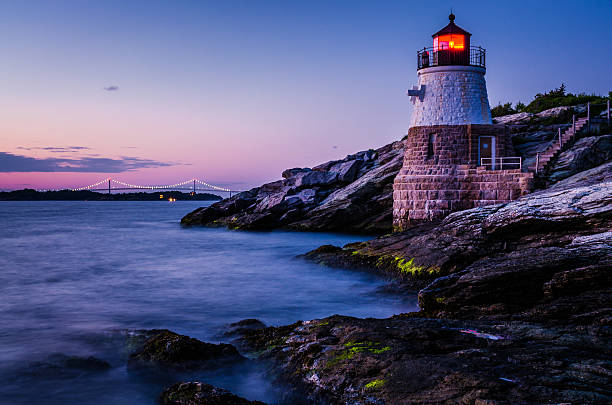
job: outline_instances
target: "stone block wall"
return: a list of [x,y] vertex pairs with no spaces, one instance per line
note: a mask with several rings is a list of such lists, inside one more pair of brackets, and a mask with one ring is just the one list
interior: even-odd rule
[[442,218],[452,212],[492,204],[509,202],[529,192],[532,188],[533,174],[519,170],[489,170],[477,166],[478,146],[478,137],[484,135],[496,137],[497,156],[511,156],[513,152],[512,146],[503,126],[485,125],[438,125],[411,128],[405,142],[404,164],[394,182],[393,205],[394,227],[401,230],[411,222],[417,222]]

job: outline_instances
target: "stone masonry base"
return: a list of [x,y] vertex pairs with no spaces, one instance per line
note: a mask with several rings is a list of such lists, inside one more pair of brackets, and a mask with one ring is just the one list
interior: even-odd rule
[[476,167],[469,165],[426,165],[412,165],[408,168],[404,167],[395,179],[393,195],[394,202],[393,206],[394,228],[398,230],[404,229],[409,223],[442,218],[452,212],[486,205],[509,202],[527,193],[531,190],[533,179],[533,173],[525,172],[518,170],[487,170],[483,167]]

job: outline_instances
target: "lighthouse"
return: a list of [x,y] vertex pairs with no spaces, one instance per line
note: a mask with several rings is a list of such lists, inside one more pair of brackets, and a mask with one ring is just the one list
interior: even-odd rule
[[485,80],[486,66],[486,50],[480,46],[472,46],[471,41],[472,34],[455,24],[455,17],[451,12],[448,25],[432,35],[432,46],[425,47],[417,51],[417,83],[407,93],[413,106],[408,133],[404,142],[405,149],[403,166],[394,181],[393,204],[394,229],[402,230],[414,223],[440,219],[454,211],[492,204],[508,202],[530,192],[533,174],[523,171],[521,159],[515,155],[508,129],[503,125],[493,125],[492,121]]
[[417,51],[418,75],[418,86],[408,91],[413,105],[413,112],[410,123],[410,127],[438,125],[491,124],[491,116],[484,75],[486,71],[485,63],[486,51],[481,47],[470,47],[471,34],[458,26],[454,22],[455,16],[450,13],[448,25],[433,35],[433,46]]

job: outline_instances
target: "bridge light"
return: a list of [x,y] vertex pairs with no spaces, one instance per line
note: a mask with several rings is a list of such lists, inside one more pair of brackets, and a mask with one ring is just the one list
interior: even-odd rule
[[164,197],[163,193],[162,195],[161,193],[159,196],[160,199],[163,199]]

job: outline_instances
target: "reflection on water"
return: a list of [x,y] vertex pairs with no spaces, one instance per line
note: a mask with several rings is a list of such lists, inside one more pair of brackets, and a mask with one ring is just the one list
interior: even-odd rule
[[[0,202],[0,325],[0,401],[7,400],[11,403],[78,403],[153,404],[165,385],[183,379],[198,379],[224,387],[248,398],[274,402],[276,397],[258,369],[246,367],[207,374],[156,376],[139,376],[128,372],[125,365],[127,354],[125,330],[165,328],[206,341],[216,342],[223,325],[246,318],[256,318],[271,326],[336,314],[382,317],[415,309],[415,299],[375,293],[384,281],[370,274],[327,268],[299,260],[295,256],[326,243],[340,245],[363,238],[345,235],[285,232],[239,232],[220,229],[182,229],[177,222],[181,216],[203,203],[196,202]],[[88,365],[72,368],[61,362],[61,356],[93,356],[111,364],[108,369],[97,369]]]

